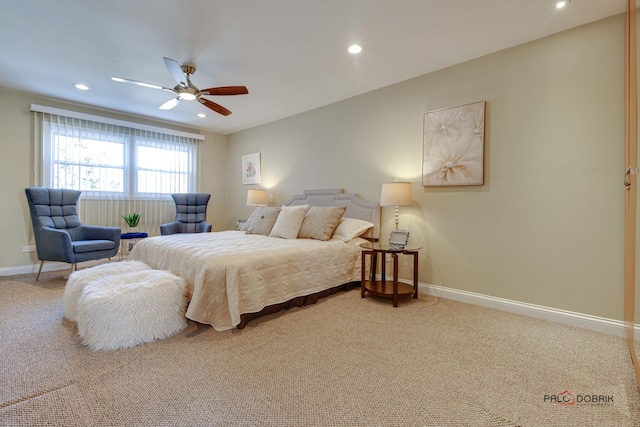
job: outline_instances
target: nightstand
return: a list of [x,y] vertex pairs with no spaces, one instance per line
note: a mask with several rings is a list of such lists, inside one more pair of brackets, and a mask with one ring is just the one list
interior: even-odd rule
[[[398,300],[400,296],[404,296],[413,295],[414,300],[418,298],[418,253],[421,247],[406,247],[403,249],[394,248],[386,244],[374,243],[364,243],[360,245],[363,248],[361,260],[362,264],[361,271],[361,297],[365,298],[367,292],[377,296],[392,297],[394,307],[398,307]],[[398,255],[406,255],[413,256],[413,286],[403,283],[398,283]],[[385,258],[388,253],[393,260],[393,273],[392,280],[386,280],[386,265]],[[381,280],[376,280],[376,272],[378,259],[379,255],[382,259],[381,270]],[[371,265],[370,276],[367,281],[365,273],[366,261],[367,256],[369,256]]]

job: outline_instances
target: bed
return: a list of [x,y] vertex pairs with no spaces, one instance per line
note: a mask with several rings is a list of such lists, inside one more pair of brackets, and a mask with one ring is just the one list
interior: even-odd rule
[[[343,289],[349,289],[360,282],[361,256],[360,243],[378,238],[380,209],[378,203],[368,202],[355,195],[338,190],[307,190],[301,195],[294,196],[282,205],[282,209],[274,208],[254,212],[247,222],[247,229],[242,231],[228,231],[151,237],[138,242],[128,259],[141,261],[156,269],[168,270],[186,280],[190,300],[186,314],[187,318],[200,323],[209,324],[219,331],[243,327],[252,319],[287,308],[315,303],[320,298]],[[300,235],[318,234],[307,226],[317,212],[337,212],[342,212],[334,233],[325,240],[318,238],[294,238],[286,226],[294,216],[301,220]],[[259,223],[269,214],[277,216],[276,225]],[[271,235],[257,232],[265,224]],[[367,222],[371,227],[352,228]]]

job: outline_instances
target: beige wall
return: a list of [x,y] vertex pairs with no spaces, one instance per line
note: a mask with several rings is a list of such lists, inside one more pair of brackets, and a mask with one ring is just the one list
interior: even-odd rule
[[224,228],[225,209],[226,137],[222,135],[196,131],[175,126],[68,104],[24,93],[0,89],[0,192],[4,201],[0,204],[0,234],[2,242],[0,246],[0,272],[37,264],[35,253],[22,253],[22,246],[33,244],[31,226],[24,188],[34,184],[33,177],[32,155],[33,121],[29,105],[33,103],[142,123],[178,130],[200,133],[205,136],[205,141],[201,143],[201,175],[200,190],[212,194],[207,214],[208,219],[216,230]]
[[[623,110],[624,81],[623,64],[624,22],[619,16],[500,52],[305,113],[228,136],[227,159],[227,227],[232,227],[236,218],[246,218],[252,210],[245,203],[248,187],[241,184],[240,161],[242,154],[262,153],[262,184],[280,202],[308,188],[342,188],[372,200],[379,199],[381,183],[398,178],[413,181],[415,206],[401,209],[400,226],[411,230],[411,243],[423,246],[420,256],[420,282],[619,320],[623,318]],[[485,185],[474,187],[422,188],[421,183],[422,126],[423,112],[482,100],[486,101]],[[383,237],[393,228],[393,208],[383,208]],[[409,271],[405,261],[401,273],[408,278]]]
[[201,132],[205,137],[205,141],[201,144],[200,155],[201,160],[200,167],[200,188],[202,192],[211,194],[211,198],[208,205],[207,212],[207,219],[212,225],[213,231],[220,231],[226,228],[225,224],[226,220],[225,215],[226,208],[225,201],[227,164],[226,141],[226,136],[207,132]]
[[[245,205],[247,186],[241,185],[240,162],[242,154],[262,153],[262,183],[279,202],[310,188],[340,188],[377,201],[382,182],[400,178],[414,182],[414,207],[401,209],[401,227],[411,229],[411,243],[424,246],[420,256],[420,282],[615,319],[622,319],[623,192],[621,182],[623,159],[623,18],[615,17],[478,59],[321,108],[226,137],[204,132],[206,140],[202,147],[201,190],[213,194],[207,217],[216,230],[234,227],[236,218],[246,218],[253,209]],[[33,125],[28,105],[35,103],[97,114],[105,113],[23,93],[0,89],[0,188],[5,201],[0,206],[0,271],[36,263],[35,254],[23,254],[20,247],[32,243],[24,187],[32,185],[31,142]],[[485,185],[480,187],[423,188],[421,184],[422,124],[424,112],[481,100],[487,101],[485,164]],[[383,236],[392,229],[392,208],[383,208]],[[111,117],[163,126],[167,125],[110,113]],[[405,262],[401,273],[408,277],[409,269]]]

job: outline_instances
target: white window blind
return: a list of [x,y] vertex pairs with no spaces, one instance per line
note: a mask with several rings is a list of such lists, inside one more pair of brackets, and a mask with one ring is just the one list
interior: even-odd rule
[[39,174],[36,178],[36,185],[52,188],[68,188],[82,191],[78,208],[82,221],[89,224],[119,226],[126,229],[122,216],[132,212],[141,213],[140,230],[153,235],[159,234],[159,225],[175,219],[175,211],[170,194],[198,191],[198,141],[203,138],[199,135],[168,131],[147,126],[137,126],[132,123],[32,105],[35,116],[36,151],[40,161]]

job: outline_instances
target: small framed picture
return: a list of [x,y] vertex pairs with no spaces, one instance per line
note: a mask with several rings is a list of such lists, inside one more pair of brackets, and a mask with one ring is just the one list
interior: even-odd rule
[[241,230],[241,229],[244,225],[246,222],[246,220],[242,220],[238,219],[236,222],[236,230]]
[[242,155],[242,181],[243,185],[252,184],[259,184],[261,179],[260,178],[261,173],[260,170],[260,153],[253,153],[255,154]]
[[393,249],[404,249],[408,243],[409,237],[409,230],[394,230],[390,232],[389,241],[389,246]]

